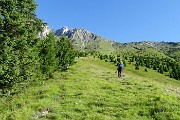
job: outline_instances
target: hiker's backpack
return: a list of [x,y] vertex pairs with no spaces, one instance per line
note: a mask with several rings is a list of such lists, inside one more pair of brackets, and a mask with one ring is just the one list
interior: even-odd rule
[[122,69],[123,69],[123,64],[119,64],[119,68]]

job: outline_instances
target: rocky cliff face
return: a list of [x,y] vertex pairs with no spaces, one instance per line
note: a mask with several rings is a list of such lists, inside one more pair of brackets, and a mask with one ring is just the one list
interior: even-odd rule
[[91,32],[84,29],[79,28],[69,29],[69,28],[65,26],[66,27],[64,27],[60,29],[56,30],[55,35],[58,36],[66,36],[71,39],[78,39],[86,41],[87,40],[95,40],[99,37],[101,37]]
[[[62,28],[55,31],[55,35],[58,36],[66,36],[71,40],[72,40],[73,45],[78,49],[89,50],[97,50],[108,49],[112,51],[113,47],[112,49],[112,43],[110,42],[113,42],[109,40],[100,36],[89,31],[81,28],[76,28],[70,29],[66,26]],[[106,49],[105,47],[106,45]]]
[[43,27],[43,32],[38,33],[38,36],[41,37],[45,37],[46,36],[52,31],[49,27],[49,25],[48,27],[47,25]]
[[[109,53],[117,51],[124,49],[128,50],[131,49],[135,49],[139,51],[149,48],[152,49],[162,52],[169,56],[174,54],[173,58],[175,56],[179,56],[180,44],[180,42],[155,42],[151,41],[133,42],[123,43],[123,44],[119,42],[111,41],[98,35],[84,29],[80,28],[76,28],[70,29],[67,27],[63,27],[63,28],[56,30],[55,33],[56,36],[67,36],[72,42],[76,49],[81,50],[92,50],[99,51],[107,53]],[[180,57],[177,58],[180,59]]]

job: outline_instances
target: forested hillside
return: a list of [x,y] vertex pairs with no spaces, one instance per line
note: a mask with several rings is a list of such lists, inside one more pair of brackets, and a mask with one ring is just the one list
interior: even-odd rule
[[63,70],[73,63],[74,57],[73,47],[68,39],[64,37],[61,37],[57,40],[52,32],[47,35],[43,37],[39,37],[39,33],[43,32],[43,28],[47,25],[40,20],[40,19],[36,17],[35,11],[37,6],[33,0],[29,1],[11,0],[6,1],[0,1],[0,60],[0,87],[3,91],[14,86],[18,83],[26,81],[27,85],[32,81],[36,81],[50,78],[53,72],[59,70]]
[[70,39],[72,43],[76,50],[87,51],[96,51],[104,53],[109,54],[116,52],[128,51],[132,53],[143,53],[148,54],[148,53],[157,55],[158,56],[163,56],[167,57],[168,56],[174,59],[178,62],[180,61],[180,43],[178,42],[158,42],[148,41],[136,42],[132,42],[122,43],[111,40],[109,40],[101,36],[87,30],[80,28],[73,28],[63,27],[63,28],[56,30],[55,34],[57,37],[60,36],[65,36]]
[[[37,6],[34,0],[0,0],[0,120],[32,120],[36,119],[53,120],[65,120],[69,119],[74,120],[91,119],[104,120],[120,119],[157,120],[176,120],[180,119],[180,64],[179,60],[180,56],[180,43],[168,42],[151,42],[147,41],[139,42],[123,43],[112,41],[83,29],[68,29],[64,28],[56,32],[56,36],[52,30],[46,30],[48,25],[36,16],[36,10]],[[121,62],[124,66],[124,70],[120,79],[117,74],[117,65]]]

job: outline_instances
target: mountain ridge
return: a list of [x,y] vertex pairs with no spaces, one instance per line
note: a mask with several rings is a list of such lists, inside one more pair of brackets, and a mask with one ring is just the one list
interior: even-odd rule
[[[66,36],[71,39],[75,39],[77,37],[73,35],[77,34],[76,33],[78,34],[77,38],[81,38],[79,39],[84,40],[89,39],[84,36],[87,35],[88,34],[90,39],[92,39],[96,40],[98,38],[96,37],[101,37],[103,39],[115,42],[118,42],[114,40],[111,40],[109,39],[94,33],[88,30],[81,28],[69,28],[66,26],[65,26],[61,28],[56,30],[55,33],[56,36]],[[128,44],[134,43],[136,44],[140,43],[141,44],[145,44],[151,46],[152,46],[158,43],[167,44],[171,46],[173,46],[180,45],[180,42],[167,42],[163,41],[159,42],[147,40],[147,42],[145,39],[144,41],[140,41],[138,42],[134,41],[130,42],[119,42],[117,43]],[[81,36],[82,34],[83,36]]]
[[110,50],[107,51],[111,52],[115,51],[112,45],[115,42],[110,40],[109,40],[101,36],[89,31],[82,28],[73,28],[69,29],[69,28],[65,26],[65,27],[62,28],[55,31],[55,34],[57,37],[61,36],[65,36],[69,38],[72,42],[72,43],[75,47],[78,50],[89,51],[93,50],[100,51],[106,51],[105,48]]
[[163,42],[165,41],[160,42],[148,41],[132,42],[128,42],[124,43],[113,41],[96,34],[90,31],[86,30],[82,28],[69,28],[66,26],[62,28],[55,31],[55,35],[58,37],[61,36],[65,36],[69,38],[70,39],[77,50],[88,51],[96,51],[108,53],[116,52],[120,51],[129,50],[136,51],[136,50],[140,52],[141,51],[145,49],[148,51],[148,49],[152,49],[153,50],[169,56],[178,60],[180,60],[180,42]]

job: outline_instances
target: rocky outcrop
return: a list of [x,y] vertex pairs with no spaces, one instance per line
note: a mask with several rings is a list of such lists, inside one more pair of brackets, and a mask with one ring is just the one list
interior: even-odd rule
[[149,49],[154,49],[161,52],[167,54],[165,55],[175,54],[175,53],[177,54],[180,48],[180,42],[157,42],[149,41],[133,42],[123,43],[112,41],[86,30],[81,28],[72,28],[70,29],[66,26],[62,28],[55,31],[55,35],[58,36],[67,36],[72,42],[76,49],[77,48],[79,50],[90,50],[105,51],[109,51],[109,53],[114,51],[118,51],[120,49],[125,48],[129,49],[134,48],[140,51],[148,48]]
[[101,40],[106,42],[110,41],[102,37],[87,30],[80,28],[72,28],[70,29],[66,26],[62,28],[55,31],[55,35],[58,36],[65,36],[69,38],[71,41],[72,39],[72,44],[76,46],[81,49],[90,49],[92,50],[94,48],[100,48],[99,45],[100,47],[99,43]]
[[43,27],[43,31],[38,34],[39,37],[44,37],[48,35],[52,30],[47,26],[47,25]]
[[64,34],[68,32],[68,27],[66,26],[60,29],[56,30],[55,35],[57,36],[59,36],[66,35]]
[[87,41],[91,40],[96,40],[98,38],[103,38],[91,32],[81,28],[78,28],[70,29],[66,26],[64,27],[60,29],[56,30],[55,35],[58,36],[66,36],[71,39],[79,39],[85,41],[89,42]]

